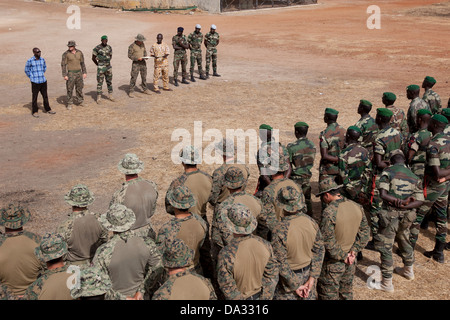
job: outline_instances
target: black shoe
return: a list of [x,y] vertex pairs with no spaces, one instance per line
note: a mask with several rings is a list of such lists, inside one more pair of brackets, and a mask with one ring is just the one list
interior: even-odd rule
[[181,82],[181,83],[185,84],[189,84],[189,83],[184,77]]
[[214,71],[213,76],[217,77],[221,77],[221,75],[216,72],[215,73]]
[[195,81],[193,74],[190,79],[191,82],[196,82],[196,79]]
[[39,118],[39,115],[36,113],[32,113],[32,116],[36,118]]
[[175,86],[179,86],[178,81],[179,80],[174,80],[174,84]]

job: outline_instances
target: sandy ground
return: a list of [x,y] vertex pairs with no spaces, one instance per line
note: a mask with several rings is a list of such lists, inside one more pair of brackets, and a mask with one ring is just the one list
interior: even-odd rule
[[[29,230],[41,234],[54,230],[70,210],[63,197],[76,183],[85,183],[97,197],[90,209],[105,213],[112,194],[124,179],[115,166],[126,152],[136,153],[147,165],[141,176],[157,182],[160,192],[157,212],[153,219],[156,230],[169,217],[164,210],[163,199],[169,184],[183,169],[170,161],[170,152],[179,141],[171,141],[172,131],[181,127],[193,134],[194,121],[202,121],[203,130],[218,129],[225,135],[226,129],[257,129],[261,123],[267,123],[280,130],[281,143],[294,141],[293,124],[300,120],[310,123],[310,136],[318,145],[318,134],[326,127],[322,120],[324,107],[333,107],[340,111],[338,122],[347,128],[359,119],[356,109],[360,99],[368,99],[381,108],[381,93],[392,90],[398,97],[396,105],[406,111],[409,104],[404,87],[410,84],[419,84],[427,74],[438,79],[435,88],[446,105],[449,95],[449,61],[450,4],[436,1],[353,1],[331,0],[308,6],[228,13],[214,15],[203,12],[154,13],[148,12],[134,13],[81,5],[81,30],[71,30],[66,27],[68,4],[0,0],[0,71],[0,132],[1,136],[0,173],[0,204],[4,206],[12,201],[20,201],[30,207],[34,218],[27,226]],[[173,92],[145,95],[139,93],[132,100],[126,95],[131,64],[127,57],[127,49],[138,32],[145,35],[147,49],[154,42],[157,33],[162,33],[168,43],[180,25],[190,34],[199,22],[205,34],[212,23],[216,24],[221,37],[219,49],[219,71],[222,77],[175,87]],[[365,259],[359,264],[354,284],[354,299],[361,300],[401,299],[433,299],[444,300],[449,298],[448,264],[439,264],[424,257],[422,252],[433,248],[434,227],[420,235],[416,253],[416,280],[410,282],[394,274],[395,293],[389,294],[367,289],[367,266],[379,266],[379,253],[364,250]],[[66,50],[67,41],[74,39],[85,55],[88,72],[84,90],[86,107],[75,107],[70,111],[65,109],[65,86],[60,69],[61,54]],[[56,115],[40,114],[39,120],[31,117],[31,87],[23,69],[33,47],[39,47],[47,62],[50,103]],[[95,103],[96,89],[95,64],[90,60],[91,52],[103,34],[107,34],[114,51],[113,67],[116,102]],[[367,29],[367,8],[374,3],[381,8],[381,30]],[[255,165],[250,165],[251,175],[249,189],[254,190],[258,173]],[[200,168],[210,174],[218,165],[205,165]],[[318,181],[317,162],[312,180]],[[148,83],[152,78],[152,65],[150,61]],[[400,257],[395,256],[395,265],[401,265]],[[313,192],[317,192],[317,183],[313,182]]]

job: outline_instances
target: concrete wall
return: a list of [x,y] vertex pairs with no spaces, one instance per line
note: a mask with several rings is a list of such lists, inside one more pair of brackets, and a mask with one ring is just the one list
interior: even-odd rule
[[199,9],[210,12],[211,13],[220,13],[220,0],[196,0],[193,2],[195,2]]
[[89,2],[93,5],[97,5],[106,7],[131,9],[138,8],[159,8],[163,9],[176,8],[185,8],[189,7],[196,6],[200,9],[206,11],[213,13],[220,13],[220,0],[93,0]]

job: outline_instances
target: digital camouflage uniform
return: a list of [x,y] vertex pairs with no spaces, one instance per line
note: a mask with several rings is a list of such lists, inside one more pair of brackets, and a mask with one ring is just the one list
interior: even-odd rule
[[190,45],[190,76],[193,77],[194,73],[195,63],[197,63],[199,75],[203,77],[202,60],[202,52],[201,48],[203,40],[203,34],[199,31],[198,33],[194,31],[188,36],[187,41]]
[[428,146],[430,140],[433,134],[425,128],[426,129],[421,129],[411,135],[408,142],[406,151],[413,150],[415,151],[415,153],[409,164],[409,168],[410,167],[414,174],[418,176],[421,181],[424,177],[425,166],[426,160],[426,150]]
[[78,103],[82,103],[84,100],[83,93],[82,91],[84,86],[83,75],[87,73],[84,58],[82,51],[76,49],[75,55],[68,50],[63,53],[61,62],[62,76],[69,78],[66,82],[67,96],[67,107],[71,106],[73,103],[73,91],[75,87],[76,92],[76,96]]
[[369,153],[369,159],[372,159],[373,155],[373,143],[377,134],[378,130],[379,130],[374,118],[368,114],[362,117],[356,122],[355,126],[359,128],[362,133],[360,137],[361,146],[365,148]]
[[94,266],[87,266],[80,269],[79,277],[80,276],[78,284],[73,286],[71,289],[71,296],[75,299],[80,299],[99,296],[105,295],[105,294],[111,287],[111,281],[108,275],[102,272],[98,267]]
[[442,104],[440,96],[430,88],[425,91],[423,96],[422,99],[423,100],[429,105],[430,109],[430,110],[433,114],[437,114],[441,113],[442,109]]
[[210,32],[206,33],[205,37],[206,47],[206,53],[205,57],[206,61],[205,68],[205,72],[208,76],[209,73],[211,61],[212,61],[212,65],[213,71],[215,74],[217,71],[217,46],[220,38],[219,33],[217,33],[217,31],[213,33]]
[[[188,60],[187,56],[186,49],[182,48],[181,49],[175,50],[174,51],[174,58],[173,63],[174,71],[173,76],[174,80],[178,80],[178,71],[181,64],[182,76],[183,79],[187,78],[187,66]],[[182,43],[187,43],[187,39],[185,35],[177,36],[179,35],[174,35],[172,38],[172,46],[176,45],[182,47],[178,44]]]
[[353,201],[343,198],[330,202],[324,210],[322,219],[320,225],[320,229],[326,250],[323,264],[317,287],[319,300],[335,300],[342,299],[349,300],[353,299],[352,285],[356,267],[356,259],[353,264],[349,265],[344,262],[349,252],[360,252],[368,242],[370,230],[365,216],[362,207]]
[[[379,213],[379,227],[378,232],[374,237],[374,242],[376,250],[380,252],[381,264],[381,273],[384,278],[391,278],[393,273],[394,265],[392,253],[394,242],[397,241],[403,262],[405,266],[412,266],[414,262],[414,249],[410,241],[410,228],[416,217],[416,209],[404,210],[391,205],[387,201],[383,201],[382,208]],[[424,201],[423,195],[422,182],[405,164],[395,164],[387,168],[381,173],[380,182],[380,189],[386,190],[387,194],[401,200],[405,200],[410,197],[414,197],[415,200]]]
[[112,75],[113,77],[112,70],[111,62],[112,56],[112,49],[110,45],[103,46],[102,44],[98,44],[93,50],[93,54],[96,58],[98,63],[97,68],[97,94],[98,96],[102,94],[103,81],[106,80],[107,88],[109,94],[113,93],[112,80]]
[[307,208],[307,215],[312,216],[311,188],[310,181],[312,174],[311,170],[314,164],[316,152],[316,147],[314,143],[306,137],[301,137],[294,142],[287,145],[287,149],[289,153],[290,162],[292,167],[292,172],[290,178],[296,182],[302,190]]
[[317,296],[315,284],[307,298],[301,298],[295,291],[311,277],[317,280],[320,274],[325,252],[323,241],[318,224],[310,217],[301,212],[302,208],[300,193],[290,187],[286,187],[279,191],[277,200],[283,208],[284,212],[290,212],[282,217],[281,222],[274,228],[271,244],[279,265],[280,278],[274,294],[274,300],[315,300]]
[[[340,152],[344,148],[346,131],[343,127],[335,122],[328,125],[326,129],[320,133],[319,137],[320,143],[320,148],[327,149],[328,155],[338,157]],[[337,176],[339,172],[337,163],[332,163],[321,159],[319,167],[319,181],[324,179],[328,176]]]
[[429,105],[424,100],[419,97],[415,97],[417,98],[412,99],[407,114],[407,122],[410,135],[418,130],[417,123],[417,112],[421,109],[425,109],[431,111]]
[[339,167],[339,175],[341,176],[344,187],[345,195],[350,199],[358,203],[360,194],[366,195],[368,190],[367,191],[371,178],[372,166],[368,150],[359,143],[352,143],[342,150],[339,156],[338,169]]
[[[137,78],[140,72],[141,78],[141,86],[144,92],[148,90],[146,81],[147,75],[147,67],[145,59],[143,59],[140,61],[137,59],[142,58],[147,56],[147,52],[143,41],[141,45],[139,45],[135,42],[134,42],[128,47],[128,57],[132,62],[131,75],[129,87],[129,92],[133,91],[135,87]],[[142,35],[139,39],[146,40]],[[138,35],[136,39],[140,36]]]

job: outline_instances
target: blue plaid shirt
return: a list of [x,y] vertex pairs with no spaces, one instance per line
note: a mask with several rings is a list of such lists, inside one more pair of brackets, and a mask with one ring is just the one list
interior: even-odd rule
[[46,70],[46,63],[44,58],[36,59],[33,55],[33,57],[26,61],[25,72],[28,77],[29,77],[31,82],[39,84],[43,83],[47,81],[44,75],[44,74]]

